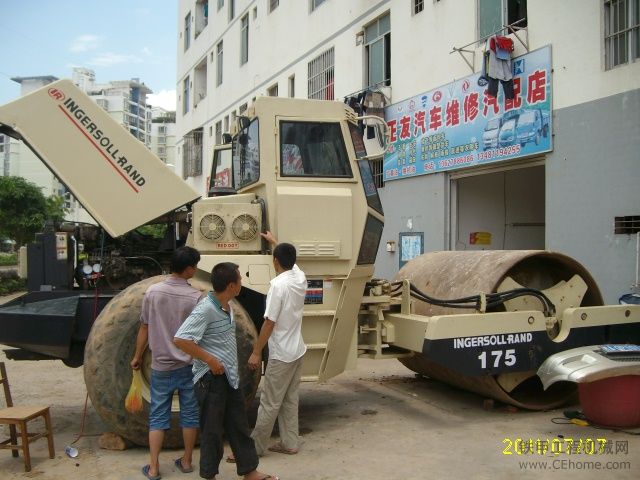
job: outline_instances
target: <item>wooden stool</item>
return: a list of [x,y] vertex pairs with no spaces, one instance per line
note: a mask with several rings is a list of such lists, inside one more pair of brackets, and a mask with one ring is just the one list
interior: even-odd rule
[[[25,471],[31,471],[31,461],[29,447],[29,443],[46,436],[48,441],[49,456],[52,460],[55,454],[53,436],[49,408],[48,406],[27,406],[17,407],[13,406],[5,364],[0,362],[0,381],[3,385],[7,408],[0,410],[0,424],[9,425],[10,434],[10,438],[0,442],[0,449],[11,449],[13,457],[19,457],[18,451],[22,448],[25,465]],[[45,425],[45,431],[37,434],[32,433],[28,433],[27,426],[28,422],[39,417],[43,417]],[[20,444],[18,440],[17,426],[20,432]]]

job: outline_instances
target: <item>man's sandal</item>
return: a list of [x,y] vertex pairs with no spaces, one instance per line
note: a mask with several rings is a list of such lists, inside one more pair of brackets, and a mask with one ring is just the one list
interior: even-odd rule
[[298,453],[298,449],[288,449],[284,447],[281,443],[277,443],[267,448],[269,451],[279,453],[290,455],[293,455]]

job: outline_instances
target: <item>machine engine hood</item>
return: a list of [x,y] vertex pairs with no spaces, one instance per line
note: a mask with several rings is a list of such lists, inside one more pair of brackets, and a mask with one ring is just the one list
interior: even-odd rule
[[111,236],[119,236],[164,214],[196,200],[201,196],[175,174],[141,142],[132,135],[104,110],[69,80],[59,80],[0,107],[0,132],[21,140],[45,163],[59,180],[64,183],[83,206]]

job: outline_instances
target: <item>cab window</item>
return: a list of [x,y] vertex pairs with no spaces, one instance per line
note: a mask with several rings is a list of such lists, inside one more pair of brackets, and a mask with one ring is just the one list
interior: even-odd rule
[[[383,214],[382,206],[375,183],[370,163],[368,160],[361,160],[357,162],[359,169],[364,190],[368,206]],[[362,159],[367,154],[360,129],[356,125],[349,123],[349,127],[355,153],[358,159]]]
[[233,186],[238,190],[246,186],[258,181],[260,174],[259,153],[259,125],[257,117],[246,127],[241,130],[233,144],[233,156],[232,160],[233,166]]
[[334,123],[308,122],[297,122],[283,121],[280,125],[280,174],[284,177],[313,177],[352,178],[352,173],[339,121]]
[[215,170],[214,171],[214,175],[211,179],[209,188],[220,187],[232,187],[231,176],[232,153],[230,148],[215,150],[213,162]]

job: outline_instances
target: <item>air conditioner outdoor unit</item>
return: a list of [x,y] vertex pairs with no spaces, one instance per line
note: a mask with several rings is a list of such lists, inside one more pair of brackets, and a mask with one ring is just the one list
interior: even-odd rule
[[201,201],[193,205],[193,223],[194,245],[200,252],[247,252],[260,251],[262,246],[260,234],[262,222],[262,214],[260,205],[251,203],[231,203],[213,204]]

